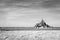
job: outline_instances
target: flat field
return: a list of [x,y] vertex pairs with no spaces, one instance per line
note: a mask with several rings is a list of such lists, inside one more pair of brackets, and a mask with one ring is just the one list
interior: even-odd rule
[[60,30],[43,30],[35,31],[29,30],[31,31],[27,30],[26,31],[20,30],[22,31],[0,31],[0,40],[60,40]]

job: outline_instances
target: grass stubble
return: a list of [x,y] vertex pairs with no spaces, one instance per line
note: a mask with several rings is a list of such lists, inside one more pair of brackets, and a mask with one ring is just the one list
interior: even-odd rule
[[0,31],[0,40],[60,40],[60,30],[45,30],[33,31],[32,30],[30,31],[26,30],[28,31]]

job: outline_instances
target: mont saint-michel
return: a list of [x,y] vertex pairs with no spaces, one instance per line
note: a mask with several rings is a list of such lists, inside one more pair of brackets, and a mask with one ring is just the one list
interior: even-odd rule
[[3,31],[10,31],[21,30],[19,31],[24,30],[60,30],[60,27],[55,27],[48,25],[42,18],[41,22],[37,23],[36,24],[35,26],[31,27],[0,27],[0,30]]

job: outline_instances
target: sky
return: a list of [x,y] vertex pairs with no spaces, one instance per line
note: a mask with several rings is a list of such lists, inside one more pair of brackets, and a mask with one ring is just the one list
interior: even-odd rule
[[37,23],[38,23],[43,19],[44,19],[46,23],[52,26],[56,27],[60,27],[60,0],[0,0],[0,27],[32,27]]

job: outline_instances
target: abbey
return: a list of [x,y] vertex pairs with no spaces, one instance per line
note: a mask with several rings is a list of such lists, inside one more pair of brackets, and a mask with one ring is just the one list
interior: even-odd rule
[[46,22],[42,19],[40,23],[38,23],[33,27],[38,28],[42,28],[40,27],[44,28],[47,28],[52,27],[47,24],[46,23]]

